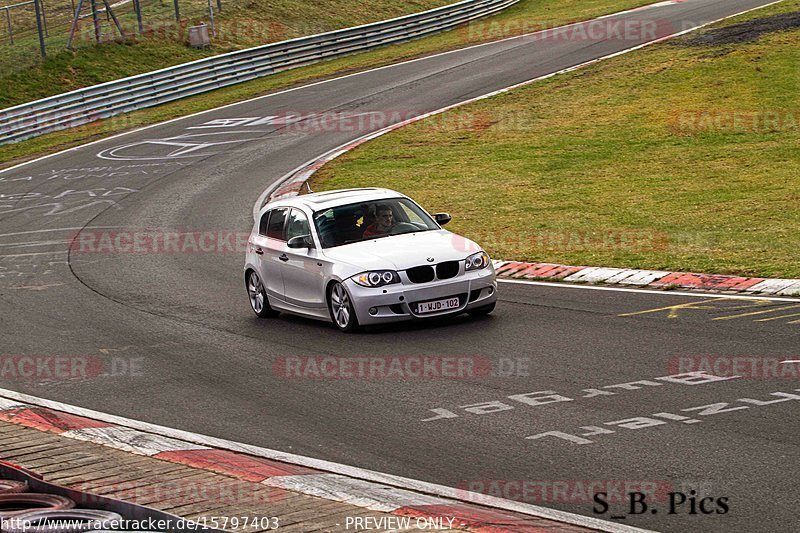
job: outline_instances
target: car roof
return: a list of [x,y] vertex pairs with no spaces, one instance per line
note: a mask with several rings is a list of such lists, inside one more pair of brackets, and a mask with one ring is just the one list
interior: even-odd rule
[[405,197],[405,195],[389,189],[381,188],[352,188],[314,193],[276,200],[267,204],[264,208],[283,207],[300,207],[304,206],[315,212],[324,209],[353,203],[377,201],[389,198]]

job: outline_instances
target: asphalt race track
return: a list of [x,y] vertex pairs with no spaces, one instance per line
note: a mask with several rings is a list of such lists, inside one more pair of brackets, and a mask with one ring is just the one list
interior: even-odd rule
[[[364,126],[323,128],[279,124],[283,118],[333,112],[360,114],[433,110],[635,46],[638,39],[547,39],[517,38],[377,70],[262,98],[86,146],[0,173],[0,335],[3,354],[87,359],[97,375],[73,379],[49,379],[4,372],[1,387],[148,422],[442,484],[482,490],[507,489],[494,495],[519,498],[518,482],[575,488],[582,482],[652,484],[659,486],[658,512],[615,519],[622,523],[666,531],[789,531],[797,528],[798,377],[780,379],[783,359],[797,359],[800,303],[600,290],[502,283],[499,307],[491,318],[393,326],[345,336],[326,324],[290,317],[260,322],[250,311],[242,279],[243,253],[224,246],[220,251],[131,253],[91,250],[103,235],[186,231],[215,236],[250,232],[253,203],[270,183],[301,164],[370,130]],[[310,356],[467,358],[475,371],[449,378],[319,379],[306,367],[299,377],[288,372],[285,359]],[[657,20],[658,37],[765,4],[767,0],[688,0],[604,19]],[[689,384],[675,379],[655,379],[693,369],[685,365],[703,356],[710,361],[753,356],[775,368],[736,367],[739,378]],[[606,515],[592,515],[593,502],[557,495],[554,502],[529,494],[525,501],[606,519],[627,514],[627,505],[613,505]],[[715,498],[710,514],[690,514],[688,500],[674,516],[667,513],[666,491],[692,491]],[[718,498],[727,498],[728,512],[719,512]]]

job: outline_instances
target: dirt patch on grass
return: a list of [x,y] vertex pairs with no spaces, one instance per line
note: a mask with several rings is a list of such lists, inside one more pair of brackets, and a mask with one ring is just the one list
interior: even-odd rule
[[800,12],[792,12],[753,20],[708,31],[699,35],[677,41],[676,44],[680,46],[715,46],[751,42],[766,34],[800,28]]

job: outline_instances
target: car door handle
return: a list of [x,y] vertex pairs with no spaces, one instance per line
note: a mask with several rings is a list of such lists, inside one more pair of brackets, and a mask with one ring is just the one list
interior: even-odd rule
[[290,259],[289,258],[285,253],[281,255],[280,254],[279,259],[282,261],[286,262]]
[[255,253],[259,255],[263,255],[264,251],[260,248],[256,248]]

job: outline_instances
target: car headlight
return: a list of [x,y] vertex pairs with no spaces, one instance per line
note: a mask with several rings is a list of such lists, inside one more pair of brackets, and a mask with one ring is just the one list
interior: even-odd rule
[[358,284],[365,287],[380,287],[386,285],[400,282],[399,275],[394,271],[390,271],[371,271],[362,273],[352,277],[353,281]]
[[490,258],[486,252],[481,251],[466,258],[466,271],[480,270],[488,266],[490,262]]

